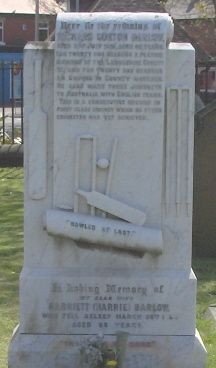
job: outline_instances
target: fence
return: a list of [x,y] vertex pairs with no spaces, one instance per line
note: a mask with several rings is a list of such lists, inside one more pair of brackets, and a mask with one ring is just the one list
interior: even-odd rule
[[0,143],[5,144],[23,144],[23,63],[7,62],[1,62],[0,65]]

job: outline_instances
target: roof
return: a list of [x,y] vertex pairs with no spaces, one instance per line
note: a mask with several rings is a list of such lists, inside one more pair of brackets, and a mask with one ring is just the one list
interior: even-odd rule
[[187,19],[208,18],[213,18],[215,15],[215,10],[213,2],[215,0],[167,0],[165,3],[165,8],[168,13],[175,19]]
[[[215,41],[216,37],[216,26],[214,20],[206,17],[207,10],[209,15],[215,14],[214,11],[213,0],[155,0],[97,0],[91,9],[91,11],[119,11],[146,12],[150,11],[157,12],[164,12],[169,10],[170,15],[174,18],[175,29],[173,41],[176,42],[188,42],[192,44],[196,51],[196,60],[199,62],[208,62],[216,58],[216,45]],[[201,8],[200,3],[204,3],[205,7]],[[196,18],[201,15],[202,15],[201,20]],[[185,13],[188,19],[185,19]],[[161,4],[165,4],[166,10],[163,5]]]
[[199,121],[209,114],[213,112],[216,112],[216,99],[213,100],[213,101],[209,103],[200,110],[195,114],[195,119]]
[[[198,57],[199,61],[216,60],[216,25],[213,19],[192,19],[190,20],[176,20],[175,22],[181,29],[183,31],[188,35],[190,41],[195,48],[198,53],[197,57]],[[203,55],[201,55],[201,51],[202,53]],[[204,57],[205,53],[206,57]]]
[[[208,42],[203,46],[203,42],[201,42],[202,36],[204,35],[200,35],[200,32],[196,33],[195,31],[193,32],[187,32],[187,28],[181,20],[174,20],[174,36],[172,41],[177,43],[184,42],[191,43],[195,50],[196,54],[196,61],[200,63],[201,62],[205,63],[210,61],[212,59],[212,55],[211,54],[207,48]],[[193,26],[190,23],[193,21],[189,21],[189,23],[188,28],[192,28],[193,30]],[[214,54],[216,50],[214,50],[213,54]]]
[[214,99],[214,100],[199,110],[200,111],[195,112],[194,120],[195,132],[199,134],[205,126],[205,125],[210,123],[214,123],[214,119],[211,118],[210,120],[206,121],[205,120],[208,115],[215,114],[216,112],[216,99]]
[[157,12],[162,12],[166,11],[175,19],[186,19],[209,18],[214,18],[215,14],[214,0],[155,0],[96,0],[93,6],[92,11],[125,11],[146,12],[150,11]]
[[[95,0],[79,0],[79,5],[81,13],[82,12],[91,11],[91,8],[95,2]],[[74,8],[75,10],[75,6],[76,0],[72,0],[72,5]]]
[[195,114],[204,109],[205,107],[205,105],[202,100],[200,96],[196,93],[195,94]]
[[[19,14],[35,14],[35,0],[23,0],[19,1],[15,0],[0,0],[0,14],[4,13],[6,14],[10,13]],[[61,2],[60,0],[58,4],[55,0],[40,0],[40,14],[51,14],[61,12],[66,10],[66,2]]]
[[159,1],[155,0],[103,0],[98,0],[91,9],[91,11],[98,12],[115,11],[122,12],[120,11],[135,12],[165,12],[164,8]]

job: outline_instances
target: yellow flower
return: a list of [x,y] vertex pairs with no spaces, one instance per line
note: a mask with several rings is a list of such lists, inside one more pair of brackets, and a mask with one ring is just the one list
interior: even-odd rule
[[105,367],[108,367],[106,368],[111,367],[117,367],[117,361],[115,360],[107,360],[106,363]]

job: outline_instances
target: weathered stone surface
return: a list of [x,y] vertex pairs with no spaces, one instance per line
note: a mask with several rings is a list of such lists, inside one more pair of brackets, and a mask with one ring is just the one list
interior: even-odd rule
[[[193,336],[129,336],[127,344],[127,350],[124,360],[124,368],[169,368],[203,368],[205,364],[205,358],[206,352],[198,332]],[[79,336],[49,335],[29,335],[16,333],[14,336],[10,348],[10,353],[9,368],[78,368],[80,367],[80,347],[87,337]],[[105,339],[111,348],[115,346],[116,340],[114,336],[107,336]]]
[[[48,270],[39,276],[39,269],[35,273],[23,275],[21,281],[21,297],[22,301],[20,333],[75,334],[95,334],[99,333],[114,334],[119,330],[135,335],[193,335],[195,330],[195,317],[196,279],[193,272],[188,280],[183,276],[170,273],[157,275],[153,272],[144,274],[139,278],[128,274],[123,277],[110,276],[111,270],[102,277],[84,276],[77,276],[78,270],[73,273],[53,272]],[[27,308],[30,299],[34,309]]]

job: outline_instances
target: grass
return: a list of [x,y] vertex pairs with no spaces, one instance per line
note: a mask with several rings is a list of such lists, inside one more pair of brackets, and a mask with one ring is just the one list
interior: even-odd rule
[[198,281],[197,307],[197,327],[200,333],[205,345],[208,352],[208,368],[216,368],[216,325],[210,320],[205,320],[205,314],[209,306],[212,304],[216,305],[216,259],[195,259],[193,262],[193,268],[196,274]]
[[22,169],[0,169],[0,222],[1,226],[0,241],[0,368],[7,368],[6,359],[8,346],[11,334],[18,321],[18,280],[23,258],[23,173]]
[[[0,241],[0,368],[7,368],[7,351],[12,332],[18,321],[19,304],[18,299],[18,280],[21,269],[23,254],[23,173],[22,169],[0,169],[0,222],[1,226]],[[216,364],[216,328],[211,320],[205,320],[204,315],[210,304],[216,304],[216,259],[195,259],[193,262],[193,267],[198,279],[197,312],[197,327],[203,339],[205,345],[208,351],[208,368],[215,368]]]

